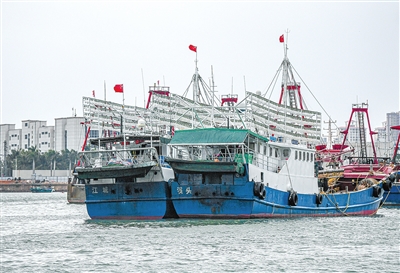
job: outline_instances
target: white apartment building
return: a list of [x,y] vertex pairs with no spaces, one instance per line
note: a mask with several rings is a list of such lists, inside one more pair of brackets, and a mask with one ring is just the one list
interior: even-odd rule
[[0,124],[0,160],[3,160],[3,154],[10,154],[14,150],[26,150],[32,147],[36,147],[39,151],[44,153],[53,150],[59,152],[66,149],[79,151],[84,141],[85,134],[84,117],[69,117],[65,118],[55,118],[55,126],[47,126],[46,121],[32,120],[22,120],[22,129],[16,129],[14,124]]
[[25,150],[30,148],[31,147],[39,147],[39,128],[45,126],[46,126],[47,121],[31,120],[23,120],[22,123],[21,135],[20,140],[21,138],[21,143],[20,147]]
[[399,130],[394,130],[390,129],[390,127],[398,125],[400,125],[400,111],[396,112],[387,113],[386,116],[387,124],[386,129],[387,141],[393,142],[397,141],[398,136],[400,132]]
[[13,130],[9,130],[8,138],[9,136],[8,143],[8,153],[11,153],[12,150],[14,150],[18,151],[21,147],[21,138],[22,130],[20,129],[11,129]]
[[38,133],[39,139],[39,143],[37,147],[41,152],[47,152],[50,150],[54,150],[54,126],[42,126],[44,127],[40,127]]
[[55,135],[54,150],[59,152],[66,149],[71,150],[80,151],[84,141],[85,135],[85,122],[84,124],[85,119],[82,117],[69,117],[65,118],[55,118]]

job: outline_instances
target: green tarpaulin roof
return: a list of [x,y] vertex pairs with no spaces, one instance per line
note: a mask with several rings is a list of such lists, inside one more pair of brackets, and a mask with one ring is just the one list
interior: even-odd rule
[[245,140],[247,135],[249,134],[262,140],[263,141],[268,141],[268,139],[252,132],[246,129],[239,129],[217,128],[204,128],[202,129],[180,130],[176,131],[170,143],[170,144],[175,145],[190,145],[213,144],[236,144],[243,143]]

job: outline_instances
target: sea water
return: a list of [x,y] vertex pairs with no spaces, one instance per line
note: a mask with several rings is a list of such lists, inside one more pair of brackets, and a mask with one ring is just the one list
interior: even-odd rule
[[84,204],[67,204],[66,193],[2,193],[0,206],[1,220],[1,267],[0,272],[208,272],[400,272],[400,209],[382,207],[375,216],[363,217],[308,218],[248,220],[184,220],[134,221],[100,221],[90,220]]

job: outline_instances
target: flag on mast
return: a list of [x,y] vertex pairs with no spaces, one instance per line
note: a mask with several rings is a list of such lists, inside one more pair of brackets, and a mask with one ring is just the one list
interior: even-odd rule
[[117,93],[123,93],[123,84],[116,84],[114,87],[114,91]]
[[197,53],[197,46],[191,45],[189,45],[189,49]]
[[283,43],[284,41],[284,35],[282,34],[279,38],[280,43]]

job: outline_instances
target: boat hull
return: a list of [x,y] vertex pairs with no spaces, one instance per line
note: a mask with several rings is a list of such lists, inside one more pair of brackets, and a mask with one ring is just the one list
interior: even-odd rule
[[326,217],[356,215],[372,215],[376,213],[382,200],[383,190],[380,188],[378,197],[374,197],[373,188],[355,192],[331,194],[323,194],[318,205],[317,194],[297,194],[297,205],[290,205],[289,197],[290,193],[277,190],[269,187],[265,187],[265,197],[261,198],[254,193],[254,182],[249,182],[243,185],[180,185],[176,182],[170,182],[171,186],[172,202],[177,214],[181,218],[225,218],[229,219],[240,218],[276,218],[299,217]]
[[67,200],[69,203],[84,204],[86,199],[85,186],[84,184],[74,184],[70,183],[68,184],[67,193]]
[[397,182],[393,183],[391,188],[390,191],[385,191],[383,197],[385,207],[386,206],[400,206],[400,182]]
[[53,188],[45,187],[46,188],[40,187],[33,187],[30,189],[32,193],[49,193],[54,192],[54,189]]
[[156,220],[169,217],[174,217],[174,212],[168,201],[169,197],[169,191],[167,182],[144,182],[142,183],[126,183],[104,184],[87,184],[85,188],[86,196],[86,202],[87,211],[91,219],[102,219],[131,220]]
[[93,168],[76,168],[75,170],[78,174],[79,179],[90,179],[94,178],[98,179],[109,178],[132,177],[145,177],[148,172],[155,166],[156,166],[156,162],[150,161],[152,162],[147,162],[139,164],[132,165],[126,166],[113,166]]

